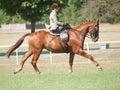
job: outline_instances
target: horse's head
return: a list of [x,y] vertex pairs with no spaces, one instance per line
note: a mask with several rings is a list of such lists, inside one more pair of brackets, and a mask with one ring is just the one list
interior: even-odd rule
[[[73,29],[80,32],[80,33],[82,32],[83,34],[88,36],[89,35],[89,37],[92,39],[93,42],[95,42],[98,41],[99,38],[99,20],[98,19],[94,22],[93,21],[87,21],[74,27],[74,28],[71,28]],[[88,35],[87,34],[88,34]]]
[[88,30],[88,34],[89,33],[91,37],[93,42],[94,42],[98,41],[99,37],[99,20],[97,18],[96,22],[93,22],[93,24],[89,26]]

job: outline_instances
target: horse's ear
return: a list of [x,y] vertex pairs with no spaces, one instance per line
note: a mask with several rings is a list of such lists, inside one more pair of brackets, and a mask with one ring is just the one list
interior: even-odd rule
[[99,24],[99,19],[96,19],[96,23]]

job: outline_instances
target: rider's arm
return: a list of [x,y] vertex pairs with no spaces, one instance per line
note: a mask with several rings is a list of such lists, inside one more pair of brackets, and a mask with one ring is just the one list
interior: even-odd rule
[[62,26],[63,26],[64,23],[59,21],[58,20],[56,13],[55,12],[53,16],[54,18],[53,19],[55,20],[53,20],[57,25]]

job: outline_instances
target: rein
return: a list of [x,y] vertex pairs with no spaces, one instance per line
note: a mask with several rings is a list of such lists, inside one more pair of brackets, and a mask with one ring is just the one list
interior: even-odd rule
[[[94,39],[92,37],[96,37],[96,32],[97,34],[96,29],[96,23],[94,23],[94,28],[93,26],[94,34],[95,35],[91,36],[88,32],[86,35],[86,37],[91,38],[89,39]],[[76,29],[72,28],[70,29],[72,29],[78,32],[80,33],[78,34],[80,34],[84,33]]]
[[[70,28],[76,31],[80,34],[84,34],[84,33],[76,29],[72,28]],[[91,38],[91,36],[87,33],[86,37]]]

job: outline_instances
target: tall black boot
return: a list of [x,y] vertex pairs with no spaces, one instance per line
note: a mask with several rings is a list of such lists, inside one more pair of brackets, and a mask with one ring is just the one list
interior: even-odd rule
[[70,48],[68,44],[66,42],[65,45],[65,51],[67,54],[70,50]]

